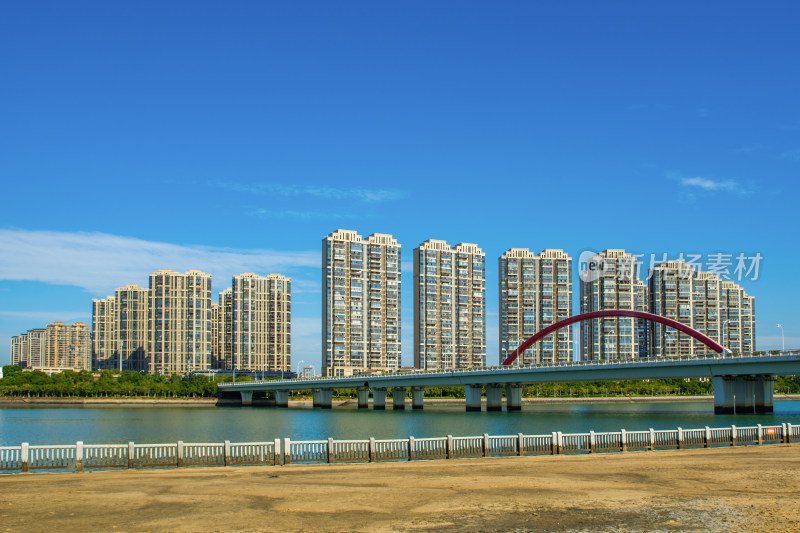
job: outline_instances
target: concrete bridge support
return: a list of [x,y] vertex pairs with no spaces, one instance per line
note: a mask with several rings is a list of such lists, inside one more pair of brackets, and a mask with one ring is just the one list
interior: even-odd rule
[[506,405],[507,411],[520,411],[522,408],[522,384],[506,384]]
[[486,394],[487,411],[502,411],[502,387],[499,385],[493,385],[487,384],[485,388]]
[[367,409],[368,407],[369,388],[365,387],[358,387],[357,389],[358,405],[358,409]]
[[289,390],[277,390],[274,392],[275,396],[276,407],[287,408],[288,406]]
[[773,413],[773,406],[774,376],[758,376],[754,383],[754,393],[755,413]]
[[241,398],[242,402],[242,406],[251,406],[252,404],[252,400],[253,392],[251,391],[240,391]]
[[466,412],[477,411],[481,411],[481,397],[483,386],[481,385],[464,385],[465,392],[466,406]]
[[405,405],[406,387],[393,387],[392,390],[392,396],[393,400],[392,402],[393,410],[405,410]]
[[328,409],[332,408],[332,389],[312,389],[312,405],[315,407],[325,408]]
[[386,406],[386,388],[372,388],[373,400],[373,410],[385,410]]
[[412,403],[412,409],[417,410],[423,410],[424,394],[424,387],[411,387]]
[[714,410],[715,414],[733,414],[735,410],[734,407],[734,393],[735,377],[731,376],[713,376],[712,381],[714,396]]
[[735,414],[752,414],[755,412],[754,407],[754,385],[755,381],[752,376],[737,376],[734,389]]

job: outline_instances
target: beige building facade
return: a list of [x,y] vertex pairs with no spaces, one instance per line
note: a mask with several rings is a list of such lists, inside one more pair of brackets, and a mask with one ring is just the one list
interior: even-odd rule
[[[676,260],[662,263],[651,269],[649,282],[650,312],[676,320],[697,330],[713,339],[733,353],[751,353],[756,350],[755,341],[755,309],[754,298],[750,296],[736,283],[721,279],[713,273],[696,271],[682,261]],[[650,341],[652,355],[663,358],[714,355],[715,352],[702,343],[671,328],[655,323],[650,323]]]
[[[546,249],[536,255],[524,248],[511,248],[499,258],[499,307],[500,321],[499,342],[500,352],[499,357],[500,363],[524,341],[542,329],[572,315],[572,258],[562,250]],[[573,342],[572,328],[567,327],[550,334],[519,355],[514,364],[524,365],[542,363],[566,362],[572,360]]]
[[391,235],[375,233],[364,239],[354,231],[340,229],[330,234],[322,240],[322,349],[323,376],[343,376],[397,370],[400,365],[401,348],[400,296],[401,280],[401,247]]
[[[609,249],[594,255],[587,262],[586,269],[579,275],[580,296],[580,313],[609,310],[647,311],[646,286],[639,278],[638,265],[634,257],[623,250]],[[623,359],[629,360],[647,357],[647,322],[641,319],[626,317],[605,317],[580,322],[581,340],[581,359],[591,361],[599,361]]]
[[430,370],[480,367],[486,365],[485,278],[485,255],[475,244],[461,243],[451,248],[445,241],[429,239],[414,250],[414,314],[415,334],[414,361],[415,367]]
[[261,276],[251,273],[244,273],[232,277],[231,305],[232,319],[231,330],[233,367],[237,370],[272,372],[291,372],[291,278],[276,274]]
[[210,274],[195,270],[180,273],[165,269],[151,273],[149,277],[149,311],[148,346],[149,372],[157,374],[182,374],[209,369],[211,358],[211,278]]
[[92,299],[92,326],[91,330],[92,342],[92,369],[96,370],[111,369],[117,368],[118,353],[116,347],[115,297],[111,296],[103,299]]

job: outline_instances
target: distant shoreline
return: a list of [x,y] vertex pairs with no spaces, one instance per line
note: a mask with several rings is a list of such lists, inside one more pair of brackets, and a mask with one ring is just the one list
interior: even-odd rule
[[[110,398],[45,398],[5,397],[0,399],[0,407],[43,406],[114,406],[151,407],[175,406],[186,407],[233,406],[240,405],[238,400],[223,398]],[[587,398],[583,397],[537,397],[521,399],[524,405],[549,404],[595,404],[673,402],[712,401],[714,395],[702,396],[624,396]],[[455,406],[464,405],[464,398],[425,398],[425,404],[431,406]],[[333,407],[353,407],[357,405],[357,399],[333,399]],[[290,399],[289,407],[312,407],[312,399]],[[800,400],[800,394],[776,394],[773,401],[790,400]],[[411,403],[408,398],[405,405],[410,409]],[[387,403],[387,408],[391,409],[390,399]],[[271,402],[267,401],[262,405],[269,406]]]

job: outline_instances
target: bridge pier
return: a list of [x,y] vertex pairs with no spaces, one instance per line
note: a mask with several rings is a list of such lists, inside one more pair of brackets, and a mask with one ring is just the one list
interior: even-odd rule
[[732,414],[735,412],[734,405],[734,393],[735,377],[731,376],[713,376],[712,382],[714,397],[714,410],[715,414]]
[[481,395],[483,386],[479,384],[480,385],[464,385],[466,406],[466,411],[469,412],[475,411],[477,412],[481,411]]
[[253,391],[240,391],[242,406],[250,406],[252,405],[252,401]]
[[328,409],[332,408],[332,395],[333,389],[312,389],[312,403],[313,407],[318,407]]
[[367,409],[368,407],[369,388],[365,387],[358,387],[357,389],[358,405],[358,409]]
[[424,387],[411,387],[412,403],[412,410],[422,410],[424,401]]
[[487,384],[485,388],[486,394],[487,411],[502,411],[502,389],[501,385]]
[[735,384],[734,392],[735,414],[754,414],[754,378],[751,376],[737,376]]
[[386,406],[386,388],[372,388],[373,400],[373,410],[385,410]]
[[507,411],[520,411],[522,408],[522,384],[506,384],[506,407]]
[[755,413],[773,413],[773,406],[774,376],[765,375],[763,376],[758,376],[754,384],[754,395]]
[[393,410],[405,410],[405,403],[406,387],[392,387],[392,402]]
[[275,396],[276,407],[288,408],[288,404],[289,392],[288,390],[277,390],[274,392]]

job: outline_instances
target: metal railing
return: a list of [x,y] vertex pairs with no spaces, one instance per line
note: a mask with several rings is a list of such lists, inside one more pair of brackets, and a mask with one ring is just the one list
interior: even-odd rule
[[35,446],[23,443],[19,446],[0,447],[0,471],[21,472],[44,470],[168,467],[256,465],[287,465],[293,463],[340,463],[399,461],[550,454],[613,452],[773,444],[800,443],[800,424],[783,423],[779,425],[735,426],[730,427],[635,431],[572,433],[555,432],[543,435],[453,436],[430,438],[339,440],[294,441],[286,438],[263,442],[241,443],[193,443],[137,444],[130,442],[126,445],[83,444]]

